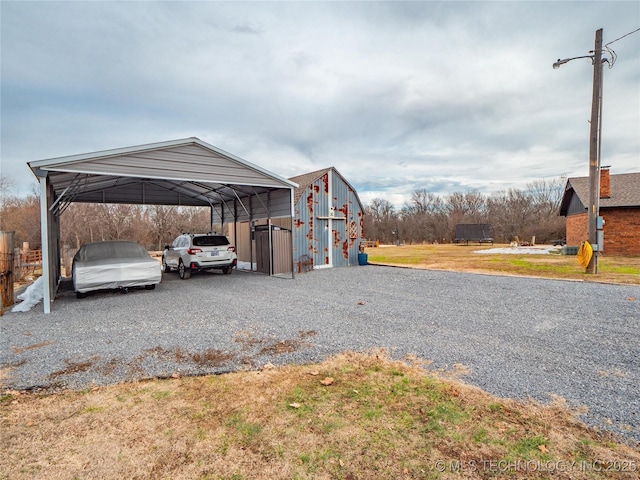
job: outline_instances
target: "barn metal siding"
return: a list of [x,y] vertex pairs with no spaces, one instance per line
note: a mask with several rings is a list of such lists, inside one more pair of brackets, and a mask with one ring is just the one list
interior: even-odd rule
[[[328,221],[317,217],[328,216],[329,206],[328,186],[329,178],[327,173],[313,183],[310,190],[306,197],[306,202],[307,208],[312,216],[309,224],[313,227],[311,231],[312,235],[311,241],[313,264],[317,268],[330,266],[329,253],[330,244],[328,234]],[[307,234],[307,238],[311,237]]]
[[350,205],[347,185],[342,180],[340,176],[333,170],[330,172],[331,178],[331,205],[335,219],[331,221],[331,227],[332,261],[334,267],[349,266],[349,250],[348,246],[349,240],[347,233],[347,223]]
[[336,215],[346,218],[338,224],[340,237],[335,239],[340,240],[334,247],[340,250],[336,254],[341,258],[341,262],[346,262],[347,265],[358,265],[358,261],[359,245],[363,237],[363,223],[362,212],[356,194],[349,184],[345,183],[337,172],[333,172],[334,177],[332,193],[336,210]]
[[317,195],[316,189],[319,190],[318,181],[316,181],[306,187],[294,208],[293,235],[293,253],[294,261],[299,262],[301,256],[308,255],[312,260],[315,265],[318,260],[317,247],[314,243],[314,233],[316,226],[314,222],[314,217],[315,211],[319,211]]
[[[293,224],[293,241],[294,261],[299,264],[301,255],[307,255],[312,259],[314,268],[349,266],[358,264],[358,248],[363,235],[363,213],[356,193],[335,169],[331,169],[307,186],[295,206],[295,216]],[[298,264],[297,271],[302,271]]]

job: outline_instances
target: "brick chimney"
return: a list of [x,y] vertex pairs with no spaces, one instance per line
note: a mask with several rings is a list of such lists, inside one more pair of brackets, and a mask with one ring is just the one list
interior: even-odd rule
[[600,198],[610,198],[611,194],[610,185],[610,179],[609,166],[605,166],[600,168]]

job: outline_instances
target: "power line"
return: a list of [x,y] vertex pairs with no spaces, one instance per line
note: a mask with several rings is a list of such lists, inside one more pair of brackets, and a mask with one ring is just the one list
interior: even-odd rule
[[637,29],[622,36],[606,44],[605,47],[617,41],[630,35],[639,31],[640,31],[640,28]]

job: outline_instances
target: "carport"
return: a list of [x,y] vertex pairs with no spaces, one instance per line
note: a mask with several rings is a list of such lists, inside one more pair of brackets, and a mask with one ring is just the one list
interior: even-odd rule
[[[159,205],[196,206],[210,207],[212,225],[234,223],[234,231],[238,222],[266,219],[270,225],[272,218],[293,217],[293,193],[297,184],[198,139],[192,137],[183,139],[29,162],[29,166],[39,181],[41,206],[40,211],[44,291],[44,313],[49,313],[61,277],[60,260],[60,216],[72,202]],[[293,252],[291,248],[290,255],[293,275]],[[271,252],[270,264],[275,263]]]

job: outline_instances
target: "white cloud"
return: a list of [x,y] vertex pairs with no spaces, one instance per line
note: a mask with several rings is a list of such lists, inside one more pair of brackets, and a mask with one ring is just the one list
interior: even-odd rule
[[[633,2],[595,2],[257,2],[151,2],[129,3],[95,2],[39,3],[2,2],[2,174],[12,176],[27,193],[34,179],[25,165],[27,161],[185,137],[193,135],[286,177],[334,165],[357,188],[363,201],[382,196],[399,207],[416,187],[442,193],[475,189],[486,192],[524,186],[532,180],[557,175],[586,175],[592,72],[589,61],[577,61],[552,70],[555,59],[589,54],[597,28],[604,27],[605,43],[639,27],[640,13]],[[619,55],[615,67],[605,72],[602,162],[612,165],[612,174],[640,170],[640,92],[640,32],[611,45]]]

